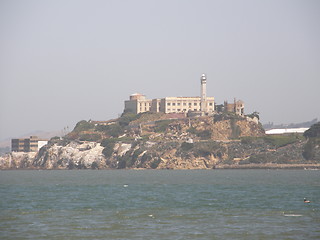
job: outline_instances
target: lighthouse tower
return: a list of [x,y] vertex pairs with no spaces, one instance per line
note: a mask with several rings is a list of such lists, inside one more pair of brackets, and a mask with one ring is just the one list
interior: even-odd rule
[[201,105],[200,109],[203,116],[207,111],[207,104],[206,87],[206,75],[204,74],[202,74],[201,79]]

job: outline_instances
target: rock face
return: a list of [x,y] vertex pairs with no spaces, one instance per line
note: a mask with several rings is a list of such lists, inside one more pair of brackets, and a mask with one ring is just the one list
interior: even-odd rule
[[27,153],[17,152],[13,152],[9,154],[5,154],[5,155],[0,157],[0,169],[30,169],[34,168],[33,163],[36,153]]
[[267,164],[271,163],[292,164],[300,164],[305,162],[302,156],[303,148],[305,142],[299,142],[279,148],[271,146],[260,139],[250,143],[238,141],[221,142],[211,141],[207,141],[191,143],[171,141],[162,142],[142,141],[135,142],[131,144],[118,142],[114,145],[111,156],[107,158],[102,153],[104,148],[99,143],[93,142],[87,142],[83,143],[75,142],[71,142],[63,146],[56,143],[42,148],[38,154],[32,153],[12,153],[0,158],[0,168],[3,169],[118,169],[131,168],[154,169],[206,169],[221,168],[221,166],[242,166],[245,164]]
[[51,145],[42,148],[36,156],[34,161],[33,166],[38,168],[53,169],[71,169],[78,168],[76,169],[89,168],[97,168],[101,165],[103,166],[105,163],[105,158],[102,153],[103,147],[101,147],[99,143],[93,142],[88,142],[82,143],[72,142],[64,146],[56,144]]
[[[37,153],[11,153],[0,157],[0,169],[123,169],[127,168],[146,169],[210,169],[228,166],[243,166],[247,164],[268,164],[272,163],[293,164],[299,164],[306,163],[302,155],[306,141],[294,136],[285,143],[276,141],[282,141],[286,139],[266,139],[263,128],[254,121],[243,118],[225,118],[225,116],[216,116],[187,119],[167,120],[149,122],[145,124],[140,124],[138,134],[128,126],[120,137],[106,137],[107,142],[81,141],[77,139],[68,139],[52,141]],[[104,132],[99,132],[92,128],[92,134],[108,135]],[[81,136],[82,132],[78,130],[76,135]]]

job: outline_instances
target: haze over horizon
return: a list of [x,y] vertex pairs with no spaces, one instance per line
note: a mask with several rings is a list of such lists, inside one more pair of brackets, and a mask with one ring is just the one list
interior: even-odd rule
[[160,98],[168,96],[200,96],[200,78],[202,73],[207,73],[207,95],[215,97],[216,104],[221,104],[225,100],[232,102],[234,97],[245,101],[245,114],[258,110],[262,122],[287,123],[305,122],[320,117],[319,97],[320,89],[320,1],[310,0],[255,1],[251,0],[238,1],[206,0],[191,1],[175,0],[171,1],[139,0],[134,1],[122,0],[64,0],[51,1],[43,0],[2,0],[0,6],[0,140],[11,137],[17,137],[35,130],[51,131],[62,130],[68,126],[71,130],[79,120],[105,120],[118,117],[122,113],[125,100],[133,93],[138,92],[144,94],[149,98]]

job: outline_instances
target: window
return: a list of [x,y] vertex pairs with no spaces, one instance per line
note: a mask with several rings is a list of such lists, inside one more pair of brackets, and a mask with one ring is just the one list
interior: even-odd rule
[[177,104],[173,103],[172,102],[172,106],[175,106]]
[[191,104],[193,103],[189,103],[189,106],[193,105]]
[[183,103],[183,106],[186,106],[186,103]]
[[171,104],[172,103],[167,103],[167,106],[170,106]]
[[180,110],[182,109],[177,109],[178,112],[182,111]]
[[213,104],[214,103],[209,103],[209,106],[212,106]]
[[194,106],[197,106],[197,103],[195,101]]
[[180,103],[177,103],[178,106],[180,106]]

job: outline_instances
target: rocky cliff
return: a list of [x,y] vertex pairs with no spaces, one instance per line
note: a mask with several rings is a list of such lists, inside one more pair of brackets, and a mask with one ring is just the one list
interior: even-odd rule
[[[126,168],[147,169],[206,169],[251,166],[269,164],[318,164],[317,156],[312,161],[306,161],[303,157],[306,139],[297,135],[269,137],[264,135],[264,131],[260,124],[250,119],[218,115],[214,117],[170,119],[166,119],[158,121],[140,121],[136,119],[132,121],[122,121],[126,124],[119,125],[121,121],[108,123],[102,126],[96,123],[83,122],[76,127],[74,131],[62,140],[54,139],[37,153],[13,153],[0,157],[0,169],[122,169]],[[88,138],[101,138],[95,141],[84,139],[84,136]],[[149,115],[148,118],[155,117]]]

